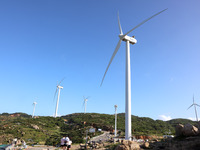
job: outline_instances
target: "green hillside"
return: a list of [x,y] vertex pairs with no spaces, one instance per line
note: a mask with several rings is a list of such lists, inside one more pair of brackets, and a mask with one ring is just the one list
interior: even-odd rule
[[[132,116],[132,126],[133,134],[136,135],[150,135],[155,134],[162,135],[171,130],[173,134],[175,131],[173,127],[168,123],[160,120],[154,120],[150,118],[144,117],[142,117]],[[114,115],[102,114],[92,113],[88,114],[76,113],[74,114],[72,114],[64,116],[61,118],[67,119],[69,124],[77,124],[82,122],[85,121],[87,126],[92,126],[96,128],[100,128],[104,130],[110,130],[110,131],[114,129],[114,122],[115,120]],[[123,112],[122,114],[118,114],[117,128],[123,132],[125,131],[125,115]]]
[[[98,129],[100,129],[113,132],[114,127],[114,123],[115,119],[114,115],[93,113],[85,113],[87,114],[79,113],[71,114],[64,116],[55,118],[53,117],[48,117],[40,116],[36,118],[33,118],[29,115],[22,113],[16,113],[12,114],[4,113],[0,115],[0,143],[5,144],[10,143],[12,139],[16,137],[22,139],[26,141],[30,144],[34,144],[38,143],[41,144],[54,145],[59,144],[61,136],[64,134],[68,134],[71,138],[74,143],[80,143],[84,142],[84,138],[86,134],[86,130],[92,127]],[[133,135],[163,135],[169,132],[169,129],[174,135],[175,130],[174,128],[176,124],[181,123],[185,124],[190,123],[194,124],[194,122],[186,119],[174,119],[166,122],[164,121],[150,119],[152,118],[132,116],[132,131]],[[118,122],[117,127],[119,131],[120,136],[124,136],[125,127],[125,114],[118,114]],[[97,132],[94,134],[89,134],[90,137],[95,136],[102,133]]]
[[195,126],[197,123],[194,121],[190,121],[192,120],[179,118],[177,119],[173,119],[166,122],[168,123],[172,126],[175,127],[178,123],[179,125],[179,123],[184,125],[188,123],[189,123]]

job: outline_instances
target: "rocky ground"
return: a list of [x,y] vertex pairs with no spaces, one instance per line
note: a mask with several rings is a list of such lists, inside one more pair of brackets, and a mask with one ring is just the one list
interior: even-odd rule
[[[144,149],[153,150],[199,150],[200,148],[200,136],[194,136],[190,137],[182,137],[170,139],[166,139],[158,142],[154,141],[139,143],[132,141],[127,141],[125,140],[120,143],[115,143],[119,145],[117,146],[116,146],[115,150],[146,150]],[[40,145],[32,147],[28,146],[26,150],[62,150],[61,148],[53,147],[51,146]],[[100,144],[98,145],[100,146],[92,149],[107,150],[111,149],[105,146],[113,145],[113,143],[106,142],[108,143]],[[76,150],[80,149],[80,144],[74,144],[73,146],[72,144],[71,150]],[[14,147],[10,147],[10,150],[19,150],[23,148],[21,147],[17,147],[19,148]],[[90,149],[89,145],[87,148]]]
[[[87,146],[87,149],[97,149],[104,150],[102,149],[129,150],[142,150],[146,149],[157,150],[200,150],[200,129],[190,124],[183,125],[179,124],[176,128],[176,136],[175,138],[171,138],[163,139],[160,141],[155,140],[153,141],[149,140],[148,142],[143,142],[139,143],[136,141],[119,140],[113,139],[113,142],[111,139],[112,135],[108,132],[104,132],[103,134],[90,139],[90,140]],[[58,148],[50,146],[44,146],[40,145],[39,147],[38,145],[33,147],[28,147],[27,150],[61,150],[61,148]],[[76,150],[81,149],[79,148],[85,149],[85,144],[75,144],[74,146],[73,144],[71,150]],[[10,150],[14,150],[21,149],[21,147],[15,148],[17,147],[10,147]],[[117,143],[115,143],[116,147],[112,147],[114,143],[113,144],[114,141]],[[119,141],[118,143],[115,141]]]
[[132,141],[124,141],[114,149],[117,150],[146,150],[144,149],[153,150],[200,150],[200,136],[193,136],[189,137],[179,137],[175,138],[167,139],[157,142],[153,141],[149,142],[139,143]]
[[166,150],[199,150],[200,148],[200,136],[193,136],[189,137],[179,137],[172,139],[167,139],[163,141],[154,143],[152,144],[150,144],[150,146],[152,149],[161,150],[159,149]]

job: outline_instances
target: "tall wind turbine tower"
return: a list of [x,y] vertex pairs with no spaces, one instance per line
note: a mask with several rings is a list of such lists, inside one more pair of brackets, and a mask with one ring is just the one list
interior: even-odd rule
[[88,96],[87,98],[83,97],[84,99],[84,115],[86,112],[86,108],[87,102],[89,98]]
[[33,102],[34,107],[33,110],[32,118],[34,118],[35,109],[37,102]]
[[117,135],[117,107],[119,106],[115,105],[114,104],[115,110],[115,138]]
[[65,79],[63,79],[58,83],[60,84],[57,84],[56,88],[57,86],[54,96],[54,100],[57,93],[58,92],[56,105],[55,112],[54,118],[55,117],[57,117],[58,107],[60,95],[60,89],[64,89],[62,88],[64,87],[60,86],[61,82]]
[[126,69],[125,74],[126,72],[125,88],[126,86],[125,93],[125,113],[125,139],[127,140],[131,140],[132,135],[131,134],[131,77],[130,60],[130,44],[136,44],[137,42],[137,41],[134,36],[130,37],[128,34],[146,22],[156,16],[165,11],[166,9],[163,10],[155,14],[149,18],[145,20],[133,28],[129,31],[127,33],[123,34],[119,18],[119,14],[118,17],[118,22],[120,34],[119,35],[119,41],[111,58],[104,74],[101,84],[101,86],[103,82],[106,74],[111,63],[119,49],[121,44],[121,41],[125,41],[126,43]]
[[200,107],[200,105],[196,104],[194,101],[194,94],[193,97],[193,103],[188,109],[192,107],[193,106],[194,106],[196,118],[196,119],[198,123],[198,118],[197,113],[196,106]]

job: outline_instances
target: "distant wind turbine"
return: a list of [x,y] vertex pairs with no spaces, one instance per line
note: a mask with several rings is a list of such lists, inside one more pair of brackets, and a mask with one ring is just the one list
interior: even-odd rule
[[117,135],[117,107],[119,106],[115,105],[114,104],[115,110],[115,138]]
[[64,89],[62,88],[64,87],[60,86],[61,82],[65,79],[64,78],[57,84],[56,88],[57,86],[54,96],[54,100],[57,93],[58,92],[57,100],[56,104],[55,113],[54,117],[57,117],[58,107],[60,95],[60,89]]
[[86,108],[87,102],[89,98],[88,96],[87,98],[83,97],[84,99],[83,106],[84,104],[84,115],[86,112]]
[[33,102],[34,107],[33,110],[32,118],[34,118],[35,109],[37,102]]
[[131,78],[130,61],[130,44],[134,44],[138,42],[137,41],[134,36],[132,37],[128,36],[128,34],[146,22],[156,16],[168,9],[165,9],[155,14],[142,22],[133,28],[129,31],[127,33],[123,34],[119,18],[119,13],[118,16],[118,22],[120,34],[119,37],[119,41],[110,60],[103,77],[101,84],[101,86],[103,82],[109,67],[113,60],[120,47],[121,43],[121,41],[125,41],[126,43],[126,79],[125,83],[126,87],[126,99],[125,116],[125,139],[127,140],[131,140],[131,104]]
[[193,106],[194,106],[196,118],[196,119],[198,123],[198,118],[197,113],[196,106],[200,107],[200,105],[196,104],[194,101],[194,94],[193,96],[193,103],[187,110]]

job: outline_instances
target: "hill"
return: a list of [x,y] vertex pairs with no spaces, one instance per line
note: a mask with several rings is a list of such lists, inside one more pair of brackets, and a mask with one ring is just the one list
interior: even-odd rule
[[[150,118],[145,117],[141,117],[133,116],[132,114],[132,126],[133,134],[136,135],[148,135],[155,134],[162,135],[167,133],[170,129],[173,134],[175,131],[173,127],[172,127],[170,123],[164,121],[158,120],[154,120]],[[87,126],[92,126],[96,128],[100,128],[104,130],[108,130],[110,131],[114,130],[114,122],[115,120],[114,115],[103,114],[91,113],[86,114],[78,113],[74,113],[76,114],[65,115],[67,116],[62,116],[62,118],[67,119],[69,124],[79,124],[84,121],[85,122]],[[117,127],[121,132],[125,132],[125,114],[123,113],[119,114],[118,115]]]
[[196,125],[196,122],[191,120],[179,118],[177,119],[173,119],[166,122],[168,123],[172,126],[175,127],[178,123],[179,125],[179,123],[184,125],[185,124],[189,123],[193,125]]
[[[97,129],[101,128],[100,129],[113,132],[114,126],[114,115],[93,113],[85,113],[87,114],[80,113],[76,113],[56,118],[52,117],[39,116],[35,118],[33,118],[29,115],[22,113],[16,113],[12,114],[4,113],[0,115],[0,143],[4,144],[11,143],[12,139],[16,137],[20,139],[24,139],[27,143],[31,144],[35,144],[37,143],[41,144],[54,145],[58,144],[62,135],[67,133],[71,138],[74,143],[80,143],[84,142],[84,138],[86,134],[86,130],[92,127]],[[189,123],[194,124],[194,122],[186,119],[174,119],[166,122],[159,120],[154,120],[150,118],[144,117],[132,116],[132,125],[133,135],[162,135],[167,134],[170,130],[173,135],[175,131],[174,127],[177,123]],[[117,127],[120,135],[124,137],[125,125],[125,114],[118,114],[118,122]],[[99,132],[93,133],[95,134],[89,133],[89,137],[95,136],[102,133]]]

